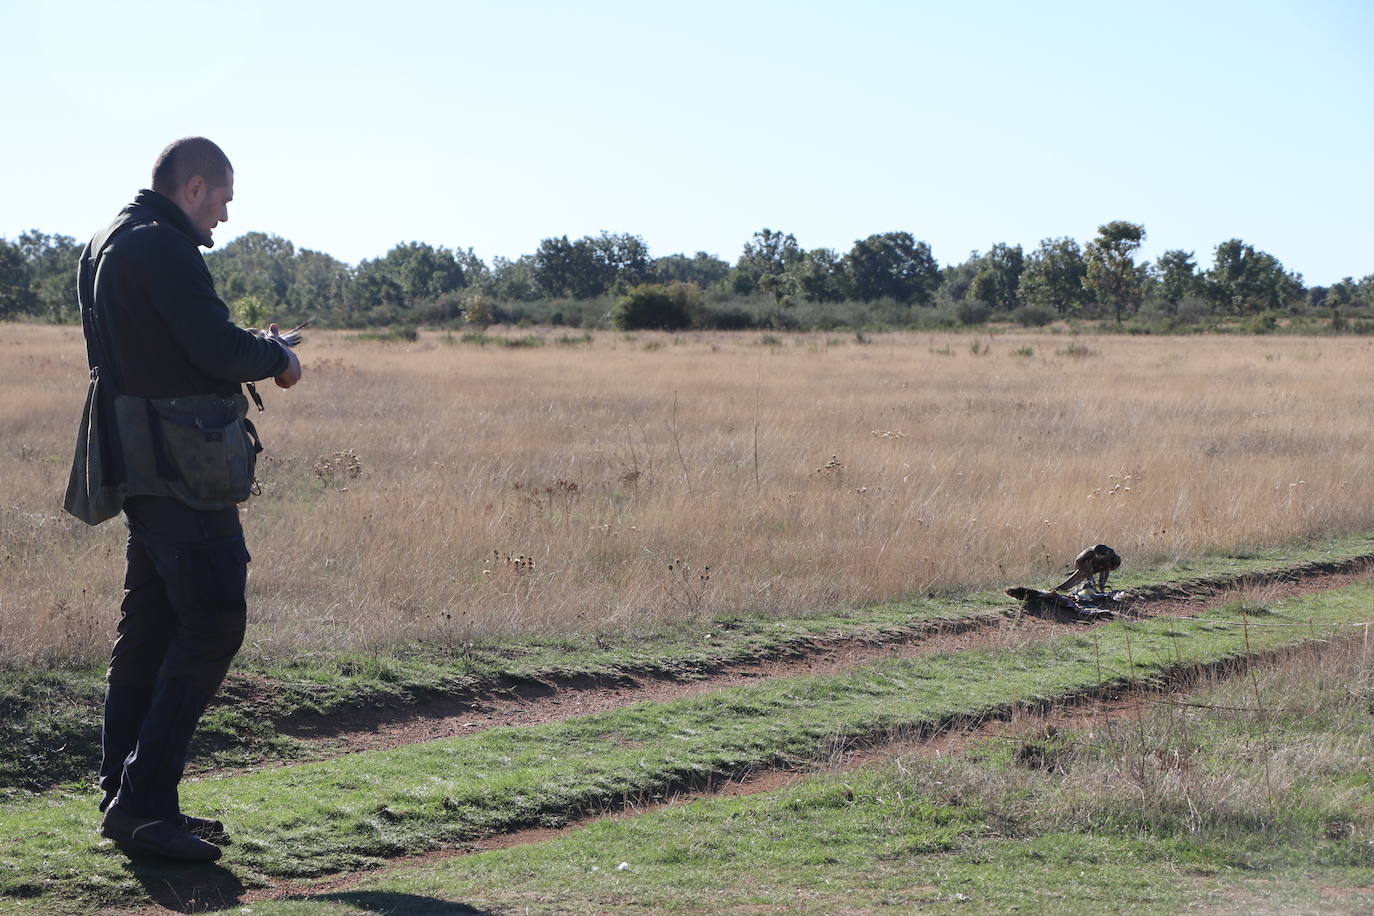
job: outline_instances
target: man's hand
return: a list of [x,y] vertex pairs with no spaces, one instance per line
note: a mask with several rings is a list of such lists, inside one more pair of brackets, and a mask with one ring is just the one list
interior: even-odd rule
[[282,338],[277,323],[272,323],[269,327],[267,338],[276,340],[287,354],[288,360],[288,366],[284,372],[273,379],[279,388],[288,389],[301,380],[302,368],[299,360],[291,346]]

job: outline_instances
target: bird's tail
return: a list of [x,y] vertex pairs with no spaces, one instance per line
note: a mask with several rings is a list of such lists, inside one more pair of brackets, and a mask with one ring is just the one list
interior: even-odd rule
[[1054,587],[1051,591],[1060,591],[1068,588],[1084,580],[1084,574],[1080,571],[1076,571],[1071,576],[1062,583]]

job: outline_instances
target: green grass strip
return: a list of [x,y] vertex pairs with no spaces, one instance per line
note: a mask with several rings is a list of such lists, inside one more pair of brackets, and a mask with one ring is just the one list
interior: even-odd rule
[[[725,774],[826,755],[835,741],[928,729],[957,718],[995,715],[1016,704],[1063,699],[1112,686],[1147,682],[1177,670],[1297,644],[1332,633],[1333,627],[1374,618],[1374,590],[1357,586],[1285,602],[1252,619],[1224,609],[1195,622],[1164,619],[1110,625],[1019,650],[985,650],[876,664],[836,676],[784,679],[663,703],[648,703],[540,727],[492,729],[476,735],[187,784],[182,795],[186,811],[220,815],[242,839],[226,855],[226,869],[203,870],[206,880],[221,871],[248,886],[273,877],[302,877],[373,866],[385,858],[460,843],[485,834],[533,824],[559,824],[571,816]],[[197,871],[129,860],[93,834],[93,797],[52,795],[1,804],[0,898],[40,897],[49,911],[88,911],[95,906],[147,900],[142,884],[195,875]]]

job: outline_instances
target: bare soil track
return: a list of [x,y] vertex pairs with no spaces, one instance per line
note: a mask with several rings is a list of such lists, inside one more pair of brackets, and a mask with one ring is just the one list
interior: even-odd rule
[[[662,702],[773,678],[831,675],[882,659],[919,657],[985,647],[1004,648],[1028,645],[1062,634],[1065,626],[1090,627],[1098,624],[1074,623],[1032,615],[1010,602],[997,618],[957,620],[874,642],[840,638],[818,639],[794,647],[787,654],[695,671],[691,679],[669,677],[656,671],[608,677],[587,676],[504,682],[486,690],[443,697],[419,704],[371,709],[351,709],[327,716],[300,715],[278,724],[282,734],[324,744],[330,752],[341,754],[386,748],[469,734],[491,727],[537,725],[610,710],[645,701]],[[1374,579],[1374,557],[1361,557],[1339,563],[1311,564],[1274,574],[1200,580],[1136,591],[1128,616],[1184,616],[1237,600],[1268,602]]]

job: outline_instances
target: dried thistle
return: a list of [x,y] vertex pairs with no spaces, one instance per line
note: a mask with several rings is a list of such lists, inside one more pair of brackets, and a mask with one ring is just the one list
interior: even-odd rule
[[312,472],[323,483],[326,488],[338,486],[346,481],[355,480],[361,477],[363,470],[362,462],[353,449],[347,450],[316,458],[312,465]]

